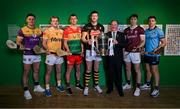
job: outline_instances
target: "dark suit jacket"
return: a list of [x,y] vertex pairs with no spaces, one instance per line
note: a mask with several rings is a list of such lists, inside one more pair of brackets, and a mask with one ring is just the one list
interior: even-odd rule
[[[118,44],[115,44],[114,49],[114,56],[118,56],[123,57],[123,49],[126,45],[126,41],[124,33],[117,31],[116,38],[116,39],[118,42]],[[105,34],[109,37],[107,38],[112,38],[112,36],[111,31],[110,31]]]

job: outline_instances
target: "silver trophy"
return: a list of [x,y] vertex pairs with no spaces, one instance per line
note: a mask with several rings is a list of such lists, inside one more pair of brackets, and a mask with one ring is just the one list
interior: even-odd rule
[[102,32],[100,36],[98,38],[98,49],[99,53],[101,56],[105,56],[108,55],[108,37]]

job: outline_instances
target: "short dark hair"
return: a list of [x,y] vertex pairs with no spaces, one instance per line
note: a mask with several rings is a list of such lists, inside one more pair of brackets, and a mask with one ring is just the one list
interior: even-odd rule
[[113,21],[117,22],[118,26],[119,25],[119,21],[117,20],[111,20],[110,24],[112,24],[112,22],[115,22]]
[[138,15],[137,14],[133,14],[129,17],[130,20],[133,16],[134,17],[138,19]]
[[75,16],[77,19],[77,15],[73,13],[73,14],[70,15],[70,17]]
[[91,12],[90,15],[91,17],[93,13],[94,15],[94,13],[98,14],[98,11],[95,10]]
[[59,17],[57,16],[51,16],[50,21],[54,18],[57,18],[59,22]]
[[149,15],[148,20],[152,19],[152,18],[156,20],[156,17],[154,16],[150,16]]
[[28,13],[26,16],[27,19],[29,16],[33,16],[35,18],[37,17],[32,13]]

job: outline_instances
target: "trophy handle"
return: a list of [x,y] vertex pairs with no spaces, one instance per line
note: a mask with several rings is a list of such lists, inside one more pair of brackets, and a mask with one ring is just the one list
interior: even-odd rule
[[91,38],[92,42],[91,49],[91,55],[93,56],[94,55],[93,52],[94,50],[96,53],[96,55],[100,55],[100,53],[98,47],[98,40],[97,36],[92,35]]
[[112,56],[114,55],[113,43],[113,39],[111,38],[109,38],[108,41],[108,47],[109,55]]
[[94,36],[91,36],[91,42],[92,40],[91,49],[91,56],[93,56],[94,46]]
[[96,44],[95,42],[96,46],[94,46],[98,49],[99,49],[98,46],[98,40],[96,35],[95,40]]

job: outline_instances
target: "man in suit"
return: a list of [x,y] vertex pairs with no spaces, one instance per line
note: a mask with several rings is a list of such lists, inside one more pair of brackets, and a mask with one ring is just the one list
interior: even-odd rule
[[115,85],[119,94],[119,96],[124,96],[124,95],[122,87],[122,72],[123,56],[123,48],[125,47],[126,43],[125,37],[124,34],[118,31],[118,24],[119,24],[117,20],[112,20],[111,23],[110,31],[107,33],[105,34],[110,38],[112,38],[113,50],[113,55],[108,56],[108,70],[109,68],[107,76],[108,83],[107,90],[107,92],[105,93],[110,94],[113,90],[113,83],[115,83]]

